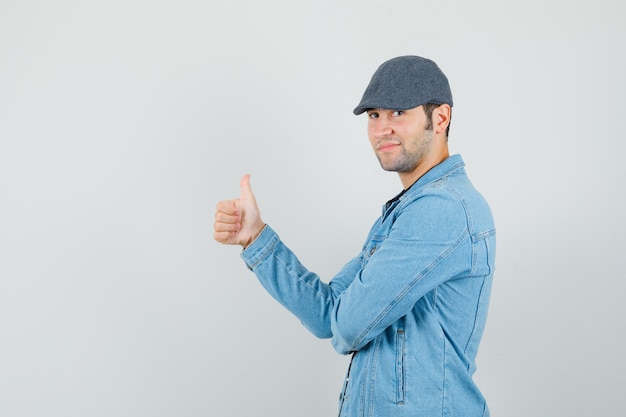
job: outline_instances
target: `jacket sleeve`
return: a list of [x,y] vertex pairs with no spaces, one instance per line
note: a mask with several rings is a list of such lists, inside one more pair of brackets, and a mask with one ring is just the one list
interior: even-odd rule
[[373,236],[365,252],[371,255],[364,266],[346,289],[336,299],[331,311],[331,328],[333,348],[341,353],[358,351],[389,326],[410,312],[417,301],[446,280],[469,273],[471,266],[471,241],[466,213],[461,202],[449,193],[442,192],[424,196],[415,201],[397,209],[396,218],[387,236]]
[[320,338],[332,338],[330,319],[335,301],[342,291],[346,289],[357,274],[361,264],[360,260],[356,258],[347,263],[329,285],[324,283],[317,274],[311,272],[302,265],[295,255],[280,239],[274,230],[268,225],[254,242],[242,252],[241,257],[255,274],[260,282],[270,295],[297,317],[307,329]]
[[318,338],[332,338],[333,349],[343,354],[358,351],[398,319],[409,313],[417,301],[434,288],[447,280],[468,272],[471,262],[471,247],[466,215],[462,203],[449,194],[441,193],[425,196],[396,210],[394,223],[387,235],[379,236],[371,232],[362,254],[349,261],[328,285],[301,264],[295,255],[280,239],[273,229],[268,225],[254,242],[241,253],[243,259],[270,295],[297,317]]

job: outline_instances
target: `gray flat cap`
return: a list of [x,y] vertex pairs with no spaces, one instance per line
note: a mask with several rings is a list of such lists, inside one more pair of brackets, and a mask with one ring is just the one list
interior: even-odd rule
[[400,56],[384,62],[375,72],[358,106],[353,111],[354,115],[358,115],[369,109],[382,109],[405,110],[429,103],[453,105],[452,95],[447,78],[437,65],[431,60],[417,56]]

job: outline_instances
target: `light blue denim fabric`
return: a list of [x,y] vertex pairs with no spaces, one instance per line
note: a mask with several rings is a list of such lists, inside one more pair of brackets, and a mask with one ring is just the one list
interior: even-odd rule
[[486,320],[495,260],[495,228],[488,204],[468,180],[461,156],[453,155],[432,169],[395,201],[384,206],[382,215],[374,224],[359,255],[346,264],[328,284],[306,269],[283,243],[271,227],[267,226],[258,238],[242,252],[242,258],[271,295],[301,320],[310,331],[320,338],[332,338],[332,345],[340,354],[354,354],[340,397],[340,417],[390,417],[395,416],[428,417],[476,417],[489,415],[486,401],[472,379],[477,351]]

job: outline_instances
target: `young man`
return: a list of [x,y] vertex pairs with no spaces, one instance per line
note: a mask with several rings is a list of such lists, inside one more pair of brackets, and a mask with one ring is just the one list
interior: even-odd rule
[[331,338],[333,347],[341,354],[352,354],[352,359],[340,398],[340,417],[400,416],[423,417],[443,416],[468,417],[489,416],[485,400],[472,380],[478,346],[485,324],[495,261],[495,229],[488,204],[470,183],[459,155],[448,155],[448,133],[453,102],[448,80],[434,62],[417,56],[401,56],[383,63],[374,74],[354,114],[368,113],[368,138],[383,169],[397,172],[404,190],[384,205],[382,215],[373,225],[361,251],[327,284],[303,266],[270,226],[263,223],[247,175],[242,179],[240,199],[219,202],[217,207],[214,238],[220,243],[243,245],[242,258],[271,295],[300,319],[305,326],[318,337]]

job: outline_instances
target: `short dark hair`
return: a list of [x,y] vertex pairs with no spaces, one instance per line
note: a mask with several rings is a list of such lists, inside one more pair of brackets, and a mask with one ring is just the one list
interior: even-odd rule
[[[441,104],[431,103],[427,103],[423,105],[423,106],[427,119],[426,129],[428,130],[432,130],[433,129],[432,118],[432,114],[434,110],[435,109],[442,105]],[[446,130],[446,138],[449,134],[451,119],[450,121]]]

